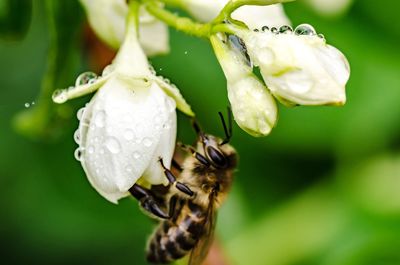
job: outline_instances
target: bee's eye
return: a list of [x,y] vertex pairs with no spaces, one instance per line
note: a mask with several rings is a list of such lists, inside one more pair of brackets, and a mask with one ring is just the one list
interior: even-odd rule
[[219,167],[224,167],[227,165],[227,161],[225,156],[218,150],[215,148],[211,146],[208,146],[206,149],[208,157],[210,158],[213,163],[214,164]]

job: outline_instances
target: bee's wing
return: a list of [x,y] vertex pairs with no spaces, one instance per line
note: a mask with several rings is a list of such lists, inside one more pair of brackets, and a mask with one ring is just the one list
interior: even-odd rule
[[202,231],[202,235],[192,250],[191,253],[188,265],[199,265],[203,262],[207,255],[209,251],[211,245],[213,241],[214,232],[215,228],[217,213],[215,209],[215,204],[214,193],[209,194],[209,206],[207,210],[206,217],[203,226]]

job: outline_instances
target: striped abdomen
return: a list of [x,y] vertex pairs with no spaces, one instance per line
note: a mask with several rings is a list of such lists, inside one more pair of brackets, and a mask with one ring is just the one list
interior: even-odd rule
[[205,219],[205,214],[201,207],[192,203],[193,202],[187,201],[174,219],[163,221],[153,234],[149,241],[147,252],[147,260],[152,263],[168,263],[181,258],[188,254],[202,235],[202,230]]

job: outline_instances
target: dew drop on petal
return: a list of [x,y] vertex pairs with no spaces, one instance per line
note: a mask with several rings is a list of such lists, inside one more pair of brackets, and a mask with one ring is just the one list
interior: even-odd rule
[[105,151],[102,147],[99,151],[100,154],[104,154],[105,152]]
[[74,155],[75,159],[79,161],[83,160],[82,159],[83,152],[82,148],[79,147],[75,150]]
[[143,145],[147,147],[150,147],[153,143],[151,139],[146,137],[146,138],[143,139]]
[[81,74],[77,77],[75,84],[75,86],[79,86],[82,85],[89,84],[93,83],[97,78],[97,75],[95,73],[91,72],[85,72]]
[[260,119],[258,123],[259,129],[262,134],[266,134],[269,133],[270,129],[270,127],[265,120],[261,119]]
[[80,136],[80,131],[78,128],[74,133],[74,141],[78,144],[80,144],[80,139],[81,141]]
[[67,95],[67,90],[65,89],[58,89],[54,91],[52,95],[52,100],[56,103],[60,104],[66,102],[68,98]]
[[134,132],[132,130],[128,129],[124,132],[124,135],[125,139],[129,141],[134,139]]
[[130,173],[134,170],[133,169],[132,167],[128,165],[128,167],[127,165],[125,169],[126,171],[126,172]]
[[81,120],[82,117],[84,113],[85,109],[85,107],[81,108],[80,108],[77,113],[77,119],[80,120]]
[[90,154],[93,154],[95,150],[94,147],[95,146],[90,146],[87,148],[87,152]]
[[104,127],[105,123],[106,115],[105,111],[102,110],[100,111],[95,114],[94,121],[96,126],[101,128]]
[[136,159],[139,159],[141,157],[140,153],[136,151],[136,152],[133,153],[133,157]]
[[307,35],[311,36],[312,35],[316,35],[316,31],[315,31],[314,27],[308,24],[302,24],[298,26],[297,26],[294,31],[296,35]]
[[105,145],[106,147],[111,153],[116,154],[120,152],[121,148],[119,141],[114,137],[108,137],[106,140]]
[[267,26],[263,26],[261,30],[264,32],[265,32],[269,31],[269,27]]

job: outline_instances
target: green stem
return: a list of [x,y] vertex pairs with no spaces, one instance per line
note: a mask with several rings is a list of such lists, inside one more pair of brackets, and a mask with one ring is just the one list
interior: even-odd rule
[[[151,14],[164,22],[170,26],[175,28],[183,32],[197,37],[208,38],[210,34],[211,30],[211,24],[207,24],[197,23],[190,19],[190,18],[178,16],[170,12],[159,6],[156,2],[149,0],[143,0],[144,3],[147,9]],[[170,1],[172,2],[178,2],[176,1]]]
[[265,6],[280,3],[291,2],[296,0],[230,0],[225,6],[214,20],[213,22],[216,23],[220,23],[224,21],[225,20],[231,20],[231,15],[235,10],[244,5],[256,5]]

